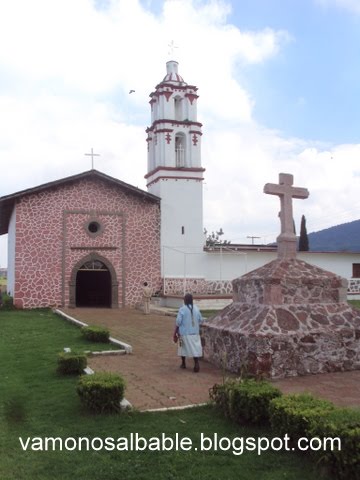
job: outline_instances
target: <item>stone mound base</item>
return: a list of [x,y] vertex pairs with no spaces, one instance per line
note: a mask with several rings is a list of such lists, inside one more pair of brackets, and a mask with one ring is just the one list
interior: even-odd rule
[[346,302],[346,281],[342,278],[296,259],[286,260],[278,259],[233,281],[234,293],[234,302],[205,323],[202,332],[205,342],[204,355],[210,362],[236,373],[244,371],[250,374],[272,378],[360,369],[360,311],[352,308]]
[[[300,375],[360,369],[360,313],[346,304],[340,304],[336,310],[332,304],[327,308],[323,305],[299,305],[295,308],[263,306],[257,310],[253,305],[234,303],[203,325],[202,334],[205,340],[204,355],[209,361],[234,373],[245,372],[252,375],[270,378],[281,378]],[[230,321],[235,317],[236,321]]]

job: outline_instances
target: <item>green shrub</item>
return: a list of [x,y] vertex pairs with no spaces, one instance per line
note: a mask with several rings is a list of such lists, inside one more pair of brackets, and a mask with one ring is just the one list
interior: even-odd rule
[[228,380],[221,384],[216,384],[209,389],[209,393],[210,399],[221,411],[226,417],[230,417],[230,398],[231,392],[237,382],[232,380]]
[[15,307],[13,303],[13,297],[7,294],[8,293],[3,293],[2,296],[2,303],[0,306],[1,309],[6,310],[11,310],[15,309]]
[[336,408],[331,402],[314,397],[310,394],[295,394],[293,395],[285,395],[271,401],[269,409],[271,427],[278,433],[282,435],[287,433],[294,441],[303,436],[307,436],[311,420],[315,418],[320,417]]
[[105,343],[109,343],[110,332],[107,328],[100,326],[88,326],[86,327],[82,327],[81,331],[83,336],[89,341],[94,342]]
[[318,451],[319,462],[327,467],[330,472],[335,478],[345,480],[349,479],[356,480],[360,480],[360,410],[354,410],[346,408],[337,408],[326,413],[325,415],[312,418],[309,425],[308,434],[311,437],[317,437],[321,439],[328,438],[340,438],[342,448],[332,451],[328,448],[324,451]]
[[72,352],[61,352],[58,356],[58,364],[57,369],[58,373],[66,375],[67,374],[81,374],[87,365],[87,358],[85,354],[81,354]]
[[229,417],[238,423],[262,424],[269,421],[269,405],[271,400],[280,396],[282,392],[269,383],[263,380],[247,379],[226,382],[222,385],[215,385],[210,392],[210,398],[221,408],[225,415]]
[[80,377],[77,388],[77,392],[83,405],[91,411],[95,413],[105,413],[120,412],[120,403],[124,396],[125,386],[125,381],[121,376],[111,373],[94,373],[96,374]]

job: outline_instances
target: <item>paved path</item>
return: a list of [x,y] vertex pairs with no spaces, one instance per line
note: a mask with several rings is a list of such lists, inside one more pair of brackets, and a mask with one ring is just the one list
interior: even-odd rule
[[204,403],[209,400],[208,390],[215,384],[223,381],[222,371],[205,361],[200,362],[200,373],[194,373],[192,359],[188,360],[186,370],[179,368],[181,362],[177,356],[177,347],[172,340],[174,329],[174,317],[156,314],[145,315],[140,311],[129,309],[82,309],[61,309],[67,314],[86,323],[108,326],[113,337],[133,346],[133,353],[128,355],[99,357],[93,357],[89,359],[88,364],[95,371],[109,371],[121,373],[127,381],[125,397],[137,409],[142,410],[183,406]]
[[[130,309],[62,309],[69,315],[87,323],[108,326],[112,336],[133,346],[133,353],[129,355],[89,358],[89,366],[96,371],[111,371],[120,373],[125,377],[127,384],[126,397],[135,408],[142,410],[199,404],[209,401],[208,391],[214,384],[223,382],[223,372],[206,361],[201,361],[201,371],[197,374],[192,371],[192,361],[188,362],[188,367],[185,371],[179,368],[180,362],[177,356],[177,347],[172,341],[174,326],[174,317],[155,314],[143,315],[141,311]],[[360,371],[355,371],[281,379],[273,383],[286,393],[298,393],[307,391],[328,399],[339,405],[360,407]]]
[[339,406],[360,407],[360,370],[355,370],[357,371],[329,373],[318,375],[312,375],[287,378],[272,382],[285,393],[295,393],[310,392],[319,397],[328,399]]

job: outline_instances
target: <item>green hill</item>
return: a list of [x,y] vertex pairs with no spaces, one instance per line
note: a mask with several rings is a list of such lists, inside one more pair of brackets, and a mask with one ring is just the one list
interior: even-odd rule
[[316,232],[308,233],[310,251],[320,251],[327,252],[331,251],[354,252],[360,252],[360,220],[342,224]]

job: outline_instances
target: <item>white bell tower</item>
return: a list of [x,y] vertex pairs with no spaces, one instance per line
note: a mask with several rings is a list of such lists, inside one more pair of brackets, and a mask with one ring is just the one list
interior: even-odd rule
[[178,278],[203,278],[202,263],[202,255],[204,243],[203,224],[203,203],[202,186],[204,169],[201,164],[201,130],[202,124],[197,121],[197,87],[187,84],[178,73],[178,64],[175,60],[166,62],[167,74],[150,95],[151,115],[152,125],[147,129],[148,157],[148,171],[145,176],[149,192],[161,197],[161,226],[162,276]]

